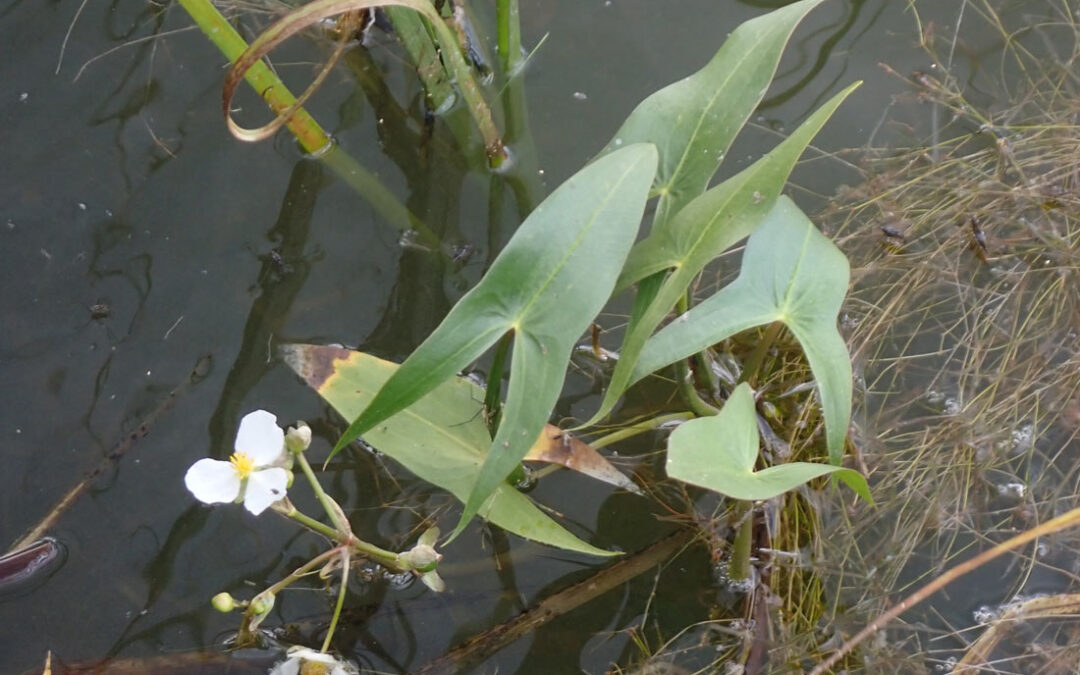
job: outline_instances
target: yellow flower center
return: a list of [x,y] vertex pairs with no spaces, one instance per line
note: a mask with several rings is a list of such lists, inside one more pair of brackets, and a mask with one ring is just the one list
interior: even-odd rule
[[254,460],[248,455],[241,452],[237,452],[232,455],[229,460],[238,477],[243,480],[247,478],[253,471],[255,467]]

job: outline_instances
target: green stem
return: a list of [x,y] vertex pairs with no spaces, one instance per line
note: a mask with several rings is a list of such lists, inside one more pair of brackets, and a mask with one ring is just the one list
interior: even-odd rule
[[329,538],[332,540],[341,542],[343,536],[332,528],[298,511],[294,508],[290,511],[285,513],[286,516],[298,522],[313,531]]
[[776,341],[783,326],[782,322],[776,321],[771,323],[762,337],[759,341],[746,364],[739,379],[739,383],[746,382],[754,386],[760,380],[766,355]]
[[340,550],[336,547],[320,554],[292,572],[287,576],[265,589],[255,596],[244,613],[237,640],[239,645],[249,645],[255,642],[250,626],[253,619],[252,608],[259,597],[269,594],[275,595],[283,589],[296,582],[312,570],[321,565],[328,559]]
[[[501,137],[492,117],[490,109],[485,100],[470,67],[465,60],[461,47],[456,37],[443,19],[431,5],[398,0],[390,4],[407,6],[423,14],[436,36],[438,44],[436,52],[441,58],[452,80],[457,83],[469,112],[477,126],[483,140],[489,163],[492,167],[499,167],[506,157]],[[325,6],[337,0],[321,0]],[[307,6],[318,4],[320,0]],[[303,7],[296,12],[304,12]],[[353,3],[358,6],[366,3]]]
[[394,27],[394,32],[413,64],[426,93],[432,110],[444,111],[452,102],[454,94],[445,69],[440,61],[437,47],[434,43],[427,27],[417,12],[401,7],[386,7],[384,11],[387,18]]
[[[693,412],[700,417],[712,416],[718,414],[719,410],[701,398],[696,389],[692,372],[686,359],[680,359],[676,364],[676,376],[678,389],[684,400]],[[684,293],[676,303],[676,311],[681,315],[688,311],[689,303],[687,295]]]
[[[233,64],[248,47],[247,43],[209,0],[179,0],[180,4],[227,59]],[[296,102],[296,98],[264,62],[258,61],[246,72],[245,79],[250,85],[268,104],[275,111],[285,110]],[[317,153],[332,143],[329,136],[305,109],[299,108],[286,125],[307,153]]]
[[748,579],[750,574],[750,556],[752,547],[753,521],[752,502],[741,500],[735,501],[734,514],[738,528],[732,549],[729,565],[729,575],[732,580],[741,581]]
[[323,490],[304,454],[301,452],[294,455],[304,474],[308,480],[319,502],[341,536],[350,536],[351,528],[347,521],[343,521],[339,508]]
[[512,75],[521,58],[521,44],[519,6],[518,0],[496,0],[497,32],[497,48],[502,70],[508,77]]
[[354,551],[375,562],[396,572],[408,571],[410,568],[400,562],[399,554],[381,548],[353,536],[348,543],[350,548]]
[[670,422],[691,420],[696,416],[689,412],[661,415],[623,428],[590,441],[589,445],[596,449],[601,448],[631,437],[654,430]]
[[508,331],[499,339],[487,379],[484,403],[484,412],[489,431],[492,437],[496,437],[501,417],[501,384],[505,367],[506,358],[513,341],[513,331]]
[[325,654],[328,650],[340,616],[343,607],[351,565],[348,550],[341,552],[343,558],[339,592],[334,612],[323,643],[320,651]]

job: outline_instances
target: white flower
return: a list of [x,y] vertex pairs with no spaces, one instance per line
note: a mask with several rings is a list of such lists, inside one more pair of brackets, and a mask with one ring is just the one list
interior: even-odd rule
[[206,458],[199,460],[189,468],[185,476],[185,485],[195,498],[205,503],[228,503],[243,500],[244,505],[251,513],[258,515],[273,503],[285,497],[289,476],[288,471],[275,465],[285,460],[284,432],[277,425],[275,415],[263,410],[258,410],[246,415],[241,421],[234,446],[235,452],[227,462]]
[[355,675],[359,672],[355,666],[349,662],[339,660],[329,655],[302,646],[293,646],[287,652],[288,659],[277,665],[270,671],[269,675],[306,675],[310,673],[316,673],[328,675]]

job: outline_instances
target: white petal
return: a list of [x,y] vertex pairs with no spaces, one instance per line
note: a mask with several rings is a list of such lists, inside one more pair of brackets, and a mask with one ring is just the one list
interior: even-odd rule
[[244,416],[240,423],[234,447],[236,451],[247,455],[253,459],[257,467],[269,466],[282,455],[285,450],[284,443],[284,432],[276,423],[276,416],[264,410],[257,410]]
[[244,505],[253,515],[258,515],[275,502],[285,497],[288,478],[288,473],[283,469],[274,467],[255,471],[249,476],[244,496]]
[[299,675],[301,661],[299,657],[294,657],[286,659],[285,661],[274,666],[268,675]]
[[185,475],[185,484],[188,490],[200,501],[207,503],[227,503],[235,500],[239,494],[241,482],[232,465],[228,462],[205,458],[198,461],[189,468]]

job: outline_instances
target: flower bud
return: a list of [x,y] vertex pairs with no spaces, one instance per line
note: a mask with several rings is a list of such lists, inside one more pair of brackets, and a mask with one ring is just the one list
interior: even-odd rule
[[251,602],[250,611],[257,616],[265,616],[272,610],[275,603],[275,598],[274,594],[264,594],[257,595]]
[[312,433],[310,428],[304,421],[299,421],[296,427],[290,427],[285,434],[285,440],[286,446],[290,452],[297,454],[306,450],[310,445],[312,437]]
[[410,568],[419,572],[424,573],[434,570],[442,557],[432,546],[425,544],[418,544],[403,555],[403,556]]
[[218,611],[224,613],[230,612],[236,608],[238,604],[235,598],[225,591],[214,596],[211,600],[212,606]]

